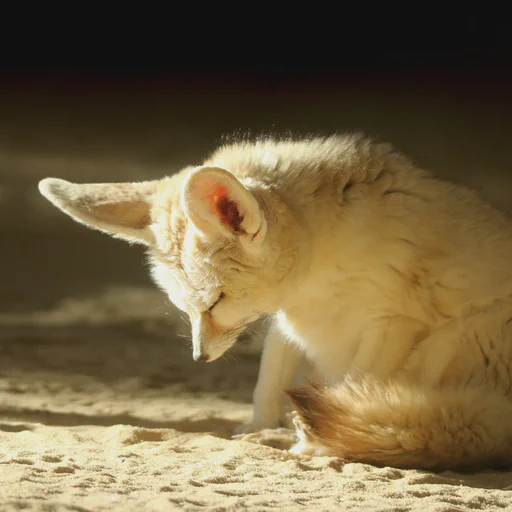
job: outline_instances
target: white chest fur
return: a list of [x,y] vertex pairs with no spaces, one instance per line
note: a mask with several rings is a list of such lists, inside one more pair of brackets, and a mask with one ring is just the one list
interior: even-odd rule
[[337,274],[322,280],[311,282],[298,291],[294,304],[287,308],[278,315],[279,326],[285,336],[303,350],[329,382],[339,382],[348,371],[361,371],[383,376],[389,375],[401,366],[416,342],[427,335],[433,323],[419,297],[411,296],[391,270],[386,276],[376,268],[365,273],[356,275]]

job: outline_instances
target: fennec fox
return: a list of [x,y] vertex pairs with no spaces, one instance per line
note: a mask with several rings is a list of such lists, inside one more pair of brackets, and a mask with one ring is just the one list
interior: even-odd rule
[[[233,345],[246,326],[263,314],[273,314],[273,322],[266,339],[255,396],[251,430],[278,427],[283,419],[283,389],[287,391],[295,407],[299,441],[291,450],[297,453],[324,454],[367,463],[429,469],[507,466],[512,460],[512,221],[479,198],[473,191],[433,177],[386,144],[376,143],[359,134],[322,138],[244,141],[223,146],[201,165],[160,180],[137,183],[74,184],[58,179],[41,180],[40,193],[77,221],[126,240],[147,245],[153,278],[176,306],[191,316],[194,357],[195,361],[214,361]],[[325,381],[296,389],[289,389],[302,357],[311,362]]]

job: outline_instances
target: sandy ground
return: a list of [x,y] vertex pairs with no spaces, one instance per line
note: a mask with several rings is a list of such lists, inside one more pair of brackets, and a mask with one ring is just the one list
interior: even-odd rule
[[424,510],[439,511],[512,509],[512,472],[463,475],[451,472],[436,474],[344,463],[331,457],[297,457],[277,448],[229,439],[236,425],[249,419],[251,393],[258,366],[258,342],[243,344],[222,362],[199,367],[191,360],[184,323],[167,313],[159,293],[139,288],[111,288],[96,296],[75,300],[66,300],[47,311],[1,315],[3,330],[0,340],[0,437],[1,441],[0,470],[2,510],[201,510],[336,510]]
[[293,456],[282,449],[277,436],[274,447],[230,439],[235,426],[250,419],[252,392],[258,371],[260,336],[240,344],[222,360],[206,366],[192,362],[187,325],[148,280],[141,250],[84,229],[59,215],[36,194],[36,180],[49,175],[84,181],[142,179],[164,173],[204,153],[222,132],[244,125],[281,128],[298,127],[306,131],[362,127],[396,143],[429,167],[478,187],[501,207],[511,207],[512,175],[509,156],[510,118],[501,104],[486,108],[475,103],[471,111],[453,103],[353,97],[209,98],[193,110],[194,99],[175,98],[157,108],[125,97],[107,104],[103,99],[26,100],[14,95],[0,97],[3,114],[0,125],[0,510],[88,511],[195,510],[233,511],[238,510],[328,510],[443,511],[512,509],[512,472],[469,473],[408,471],[344,463],[333,458]]

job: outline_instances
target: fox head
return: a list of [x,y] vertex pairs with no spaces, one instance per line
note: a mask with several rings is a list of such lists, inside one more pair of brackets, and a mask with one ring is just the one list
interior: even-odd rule
[[147,248],[153,280],[169,297],[172,303],[189,316],[192,328],[193,356],[196,361],[209,362],[218,358],[233,345],[246,326],[264,314],[276,312],[284,295],[291,289],[298,251],[296,221],[290,209],[268,188],[249,179],[241,179],[224,168],[209,166],[187,168],[175,175],[159,180],[133,183],[78,184],[54,178],[46,178],[39,183],[39,191],[59,209],[80,223],[126,241],[144,244]]

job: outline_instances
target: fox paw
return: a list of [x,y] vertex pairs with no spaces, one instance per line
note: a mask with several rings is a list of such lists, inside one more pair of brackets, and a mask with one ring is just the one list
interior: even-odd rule
[[297,433],[298,437],[301,439],[306,438],[310,435],[311,431],[310,427],[304,422],[302,420],[299,414],[295,411],[293,411],[292,414],[292,421]]
[[310,426],[304,423],[298,414],[294,410],[293,415],[293,423],[295,427],[296,437],[296,442],[289,448],[289,452],[298,455],[328,455],[328,449],[320,443],[312,436]]
[[266,429],[235,435],[231,438],[235,440],[255,443],[283,450],[289,450],[297,441],[297,436],[295,430],[281,427],[280,428]]
[[[250,434],[258,432],[266,428],[274,428],[274,425],[260,425],[253,423],[246,424],[242,424],[234,429],[234,434],[233,438],[245,435],[246,434]],[[279,427],[279,423],[276,423],[275,428]]]
[[275,417],[261,418],[255,421],[254,420],[250,423],[240,425],[234,429],[234,434],[239,435],[257,433],[265,430],[278,429],[284,427],[291,429],[293,429],[292,422],[292,417],[290,413],[286,413],[278,419],[275,419]]

